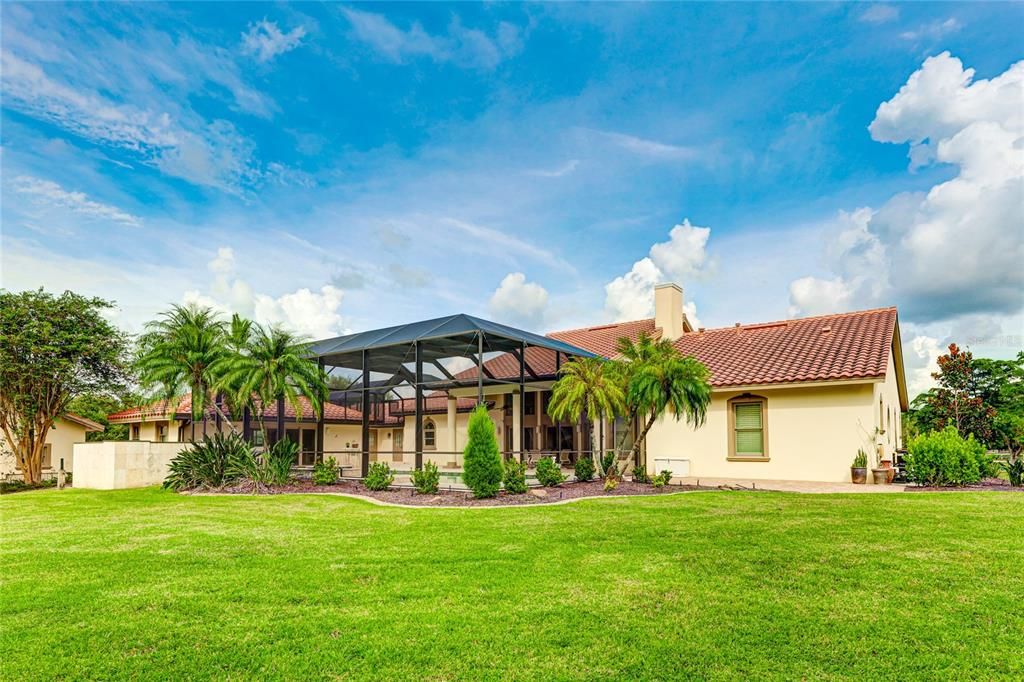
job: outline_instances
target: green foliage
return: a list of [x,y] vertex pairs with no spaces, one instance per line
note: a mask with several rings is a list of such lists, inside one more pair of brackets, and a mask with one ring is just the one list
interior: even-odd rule
[[1011,486],[1018,487],[1024,485],[1024,459],[1018,457],[1015,459],[1000,463],[1000,467],[1007,473]]
[[440,475],[437,465],[431,461],[426,461],[422,467],[415,470],[412,475],[412,482],[416,491],[421,494],[434,494],[438,492],[440,483]]
[[651,481],[650,477],[647,472],[645,465],[641,464],[633,466],[632,477],[632,481],[640,483],[650,483]]
[[581,482],[586,482],[591,481],[594,477],[596,472],[596,468],[592,457],[588,455],[583,455],[578,457],[575,463],[574,471],[576,479]]
[[508,494],[522,494],[527,491],[526,476],[526,465],[517,459],[509,459],[504,462],[503,487]]
[[42,474],[42,456],[47,436],[55,420],[69,410],[72,401],[80,395],[123,391],[129,381],[127,336],[110,323],[103,314],[114,304],[98,298],[87,298],[68,291],[57,297],[40,289],[16,293],[0,290],[0,434],[11,449],[27,483],[40,482]]
[[651,482],[654,487],[659,488],[669,485],[673,476],[672,472],[669,470],[664,470],[651,479]]
[[624,471],[627,463],[622,462],[621,469],[617,459],[617,452],[609,450],[602,455],[598,468],[598,474],[603,480],[614,479],[619,479]]
[[[32,483],[27,483],[22,480],[13,480],[0,482],[0,495],[40,489],[56,487],[57,483],[56,478],[52,478]],[[70,484],[70,481],[65,482]]]
[[91,392],[75,397],[70,403],[68,411],[96,422],[104,426],[104,430],[97,432],[90,431],[86,433],[86,441],[117,440],[127,440],[129,433],[129,424],[110,424],[107,418],[109,414],[142,404],[144,401],[141,396],[128,392],[116,396],[100,392]]
[[603,487],[605,492],[613,492],[618,486],[618,482],[616,478],[612,478],[605,479]]
[[550,487],[559,485],[565,481],[566,477],[562,472],[558,464],[552,458],[544,457],[537,462],[535,474],[538,481],[542,486]]
[[867,468],[868,457],[866,452],[862,449],[858,449],[858,452],[854,459],[852,463],[852,467],[857,468]]
[[964,485],[977,482],[990,472],[992,460],[986,453],[984,447],[971,435],[965,440],[952,425],[941,431],[930,432],[919,436],[910,442],[906,459],[906,473],[909,480],[926,486]]
[[555,420],[577,422],[583,415],[594,421],[619,416],[625,412],[625,397],[614,362],[600,358],[574,358],[563,365],[559,372],[559,378],[553,386],[547,408],[548,414]]
[[[264,486],[285,485],[291,480],[291,469],[295,462],[299,448],[297,443],[285,439],[275,443],[258,455],[250,446],[245,454],[232,459],[230,471],[236,477],[250,481],[258,489]],[[236,433],[230,436],[240,438]]]
[[234,482],[243,476],[246,463],[254,457],[251,446],[236,434],[217,434],[186,446],[173,458],[169,465],[169,473],[162,484],[164,488],[180,491],[201,488],[216,489]]
[[388,489],[394,480],[395,476],[390,467],[386,462],[379,461],[371,463],[366,477],[363,482],[367,489],[374,491],[380,491]]
[[477,498],[488,498],[497,495],[504,473],[494,425],[484,405],[477,407],[470,416],[467,429],[468,433],[468,441],[464,451],[463,480]]
[[337,481],[338,473],[338,466],[335,457],[330,457],[325,460],[318,461],[314,464],[314,468],[311,477],[312,482],[316,485],[332,485]]

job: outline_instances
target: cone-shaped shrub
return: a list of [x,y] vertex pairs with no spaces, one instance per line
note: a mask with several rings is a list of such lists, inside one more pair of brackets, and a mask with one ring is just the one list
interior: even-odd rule
[[480,406],[471,414],[468,424],[468,441],[464,450],[463,479],[465,483],[473,492],[475,497],[480,498],[494,497],[498,491],[503,477],[503,468],[494,425],[485,406]]

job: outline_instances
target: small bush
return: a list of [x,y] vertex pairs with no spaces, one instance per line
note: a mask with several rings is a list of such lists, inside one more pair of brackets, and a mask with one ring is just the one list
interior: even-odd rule
[[612,492],[618,487],[618,483],[617,479],[613,478],[607,478],[604,483],[604,492]]
[[1000,465],[1007,474],[1011,485],[1015,487],[1021,487],[1024,483],[1024,458],[1019,456],[1016,460],[1009,462],[1003,462]]
[[592,457],[588,455],[584,455],[579,457],[576,462],[574,470],[575,476],[578,481],[585,482],[591,481],[594,477],[596,468]]
[[439,491],[440,475],[437,465],[431,461],[426,461],[422,467],[415,470],[412,475],[412,482],[416,492],[422,494],[435,494]]
[[669,484],[673,476],[671,470],[664,470],[651,479],[651,482],[655,487],[660,488]]
[[632,479],[634,482],[647,484],[651,482],[650,476],[647,474],[645,465],[639,464],[634,466],[632,473]]
[[549,487],[558,486],[566,480],[566,476],[561,471],[560,467],[550,457],[544,457],[539,460],[536,466],[536,477],[538,481],[542,486]]
[[49,479],[34,483],[27,483],[22,480],[13,480],[0,482],[0,494],[7,494],[31,490],[55,487],[57,483],[56,479]]
[[464,451],[464,463],[463,480],[477,498],[489,498],[497,495],[504,473],[494,425],[485,407],[481,405],[470,416],[467,429],[468,433],[468,441]]
[[201,441],[190,444],[181,450],[169,463],[169,473],[163,484],[164,488],[178,491],[200,488],[219,488],[237,481],[243,474],[238,464],[254,457],[251,446],[238,434],[224,434],[218,433]]
[[370,465],[368,473],[364,480],[364,484],[368,490],[379,491],[388,489],[393,482],[395,477],[389,465],[385,462],[375,462]]
[[616,460],[616,453],[613,451],[606,451],[602,456],[599,464],[598,471],[599,476],[603,479],[612,478],[618,478],[620,472]]
[[229,463],[229,474],[235,479],[245,479],[251,482],[258,489],[262,486],[283,485],[287,484],[291,476],[291,469],[295,461],[298,450],[298,444],[286,439],[278,442],[259,454],[255,453],[251,447],[238,451],[231,459]]
[[311,478],[312,482],[316,485],[332,485],[337,481],[338,471],[337,461],[333,456],[325,460],[321,460],[315,463]]
[[974,439],[973,434],[966,439],[961,437],[954,427],[950,426],[946,430],[926,433],[915,438],[910,442],[906,459],[906,474],[908,479],[921,485],[932,486],[962,485],[976,483],[990,472],[992,463],[983,446]]
[[507,493],[514,494],[522,494],[527,491],[526,476],[526,465],[516,459],[509,459],[504,464],[503,486]]

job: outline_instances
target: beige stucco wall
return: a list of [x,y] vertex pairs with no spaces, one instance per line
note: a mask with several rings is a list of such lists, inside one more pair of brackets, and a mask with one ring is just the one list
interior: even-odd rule
[[[49,432],[46,442],[51,445],[51,467],[44,467],[43,471],[47,476],[51,473],[59,470],[61,458],[63,458],[65,471],[73,471],[72,455],[74,443],[84,443],[86,439],[86,430],[84,426],[64,419],[59,418]],[[12,477],[21,477],[21,472],[16,467],[16,459],[4,436],[0,434],[0,479],[6,479]]]
[[73,452],[75,468],[74,487],[106,490],[143,487],[162,483],[167,474],[169,463],[184,445],[180,443],[154,443],[146,441],[104,441],[74,444]]
[[[901,413],[899,400],[898,383],[892,355],[890,355],[885,381],[875,385],[874,410],[875,425],[886,432],[876,435],[876,447],[880,446],[880,450],[884,457],[892,457],[895,450],[901,447]],[[869,460],[869,464],[874,465],[874,462]]]
[[[690,475],[696,477],[714,477],[849,482],[851,463],[859,448],[871,449],[877,417],[876,396],[879,390],[874,383],[714,392],[705,425],[695,431],[684,422],[667,417],[655,424],[648,435],[646,465],[651,471],[658,457],[679,457],[690,460]],[[727,400],[746,392],[765,397],[767,402],[768,461],[728,461],[729,433]]]

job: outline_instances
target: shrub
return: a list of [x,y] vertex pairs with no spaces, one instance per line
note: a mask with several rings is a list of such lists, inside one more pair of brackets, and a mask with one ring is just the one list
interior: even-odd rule
[[652,484],[656,487],[659,488],[663,487],[669,484],[673,475],[670,470],[664,470],[651,479]]
[[982,445],[976,441],[972,435],[965,439],[961,437],[954,427],[950,426],[944,430],[925,433],[915,438],[910,442],[906,459],[906,474],[909,480],[927,486],[962,485],[975,483],[988,474],[991,468],[991,461]]
[[49,479],[33,483],[26,483],[22,480],[18,479],[14,479],[9,481],[0,482],[0,494],[7,494],[31,490],[55,487],[57,483],[55,479]]
[[562,473],[559,465],[555,463],[553,459],[545,457],[539,460],[536,466],[536,477],[539,483],[545,487],[552,486],[557,486],[566,480],[566,476]]
[[1011,486],[1018,487],[1024,485],[1024,459],[1019,456],[1013,461],[1001,463],[1001,466],[1007,474],[1010,482]]
[[604,483],[604,492],[610,492],[614,491],[617,487],[618,483],[617,479],[613,478],[607,478]]
[[364,480],[364,484],[368,490],[379,491],[386,490],[393,482],[395,477],[389,465],[385,462],[378,462],[371,463],[368,473]]
[[509,459],[504,464],[503,486],[507,493],[514,494],[522,494],[527,491],[526,478],[526,465],[516,459]]
[[201,441],[190,444],[181,450],[170,462],[168,476],[164,479],[163,487],[177,491],[199,488],[219,488],[234,482],[240,478],[243,474],[237,465],[247,458],[253,459],[252,447],[238,434],[222,434],[218,433]]
[[602,479],[606,480],[610,478],[616,479],[620,479],[625,469],[626,464],[623,462],[621,470],[617,461],[617,455],[615,451],[608,451],[602,456],[598,473]]
[[275,443],[258,455],[249,447],[234,454],[229,462],[229,474],[235,479],[245,479],[253,483],[256,487],[287,484],[291,476],[291,468],[295,461],[298,450],[298,444],[286,439]]
[[439,471],[437,466],[434,462],[426,461],[421,468],[416,469],[412,475],[412,482],[416,491],[421,494],[432,494],[437,493],[439,489],[440,477]]
[[321,460],[315,463],[311,478],[314,485],[330,485],[336,483],[338,472],[338,466],[335,457],[331,457],[326,460]]
[[468,424],[468,441],[464,451],[464,463],[463,480],[477,498],[486,498],[493,497],[498,493],[504,472],[494,426],[486,408],[481,405],[471,414]]
[[632,477],[632,481],[640,483],[650,483],[651,481],[650,476],[647,474],[645,465],[641,464],[633,466]]
[[575,476],[578,481],[585,482],[591,481],[594,477],[595,473],[595,467],[594,462],[591,456],[581,456],[576,461],[574,470]]

